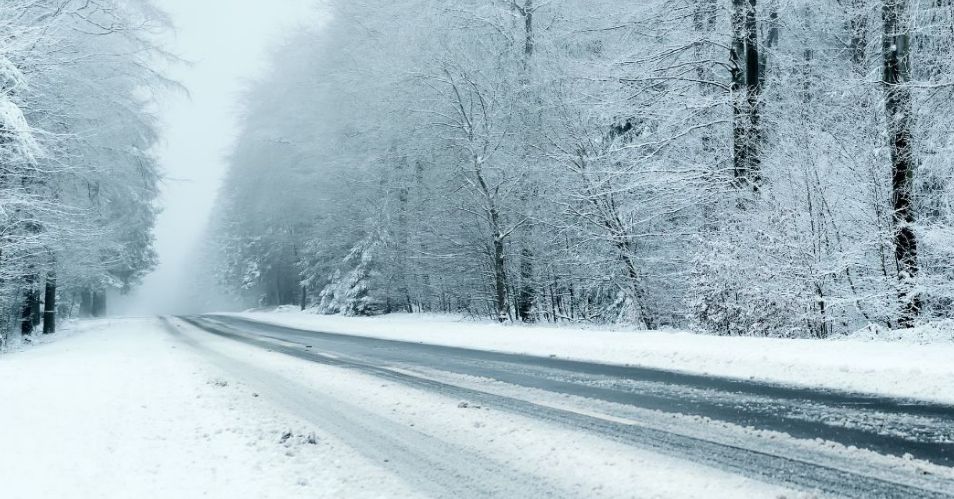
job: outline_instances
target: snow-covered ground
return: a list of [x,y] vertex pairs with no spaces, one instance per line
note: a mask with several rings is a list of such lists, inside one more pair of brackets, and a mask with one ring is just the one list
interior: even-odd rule
[[593,329],[505,326],[451,317],[401,314],[370,318],[351,318],[285,310],[276,312],[251,312],[233,315],[298,328],[424,343],[657,368],[686,372],[861,392],[950,403],[954,402],[954,333],[938,327],[907,332],[867,331],[848,338],[825,340],[810,340],[708,336],[682,332],[615,331]]
[[[76,323],[74,331],[57,341],[0,357],[0,496],[6,499],[51,498],[282,498],[314,496],[380,497],[381,489],[410,494],[403,482],[311,424],[252,395],[163,330],[156,319],[108,320]],[[313,433],[315,445],[307,442]],[[289,430],[293,435],[281,441]]]
[[88,497],[104,498],[193,497],[415,497],[441,494],[443,487],[498,482],[501,493],[532,498],[549,489],[571,497],[794,497],[790,491],[703,466],[633,448],[597,436],[487,408],[480,408],[350,371],[316,364],[208,335],[175,320],[174,335],[157,319],[119,319],[76,323],[72,332],[56,341],[0,357],[0,496],[7,498]]

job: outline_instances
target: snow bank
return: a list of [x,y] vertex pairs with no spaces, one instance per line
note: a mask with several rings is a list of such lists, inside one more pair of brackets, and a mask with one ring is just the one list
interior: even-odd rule
[[679,332],[617,331],[543,327],[517,327],[475,322],[453,317],[400,314],[371,318],[324,316],[284,310],[279,312],[251,312],[233,315],[286,326],[335,333],[368,336],[396,340],[629,365],[634,365],[693,373],[859,392],[954,403],[954,342],[941,340],[950,332],[936,326],[933,333],[928,331],[902,333],[903,341],[884,341],[888,334],[859,334],[848,338],[825,340],[719,337]]

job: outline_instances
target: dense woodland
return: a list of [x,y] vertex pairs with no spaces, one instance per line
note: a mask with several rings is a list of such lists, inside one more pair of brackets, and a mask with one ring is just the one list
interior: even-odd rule
[[463,313],[506,321],[582,321],[627,323],[650,329],[676,327],[729,335],[828,337],[871,324],[898,329],[954,313],[952,197],[954,98],[954,3],[950,0],[640,0],[337,0],[323,25],[299,30],[274,50],[271,70],[247,90],[242,131],[195,271],[201,281],[228,291],[236,302],[247,306],[297,303],[324,313],[364,315],[398,311]]
[[156,199],[160,176],[151,150],[157,139],[157,127],[151,111],[157,90],[173,86],[155,70],[166,57],[154,44],[155,36],[166,24],[164,16],[146,3],[132,0],[1,0],[0,5],[0,348],[16,330],[29,340],[35,332],[53,333],[57,315],[99,315],[105,312],[107,289],[128,289],[154,266],[156,258],[152,246],[152,229],[157,212]]

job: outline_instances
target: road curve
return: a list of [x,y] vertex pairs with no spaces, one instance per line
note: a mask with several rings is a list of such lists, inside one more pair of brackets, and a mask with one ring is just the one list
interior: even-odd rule
[[302,330],[228,316],[182,317],[197,328],[223,337],[316,362],[352,369],[408,385],[605,435],[624,442],[772,482],[782,483],[806,490],[847,497],[954,497],[954,481],[925,472],[908,474],[880,469],[875,464],[844,469],[804,452],[794,457],[789,450],[728,444],[674,431],[643,426],[540,404],[415,374],[420,369],[501,382],[516,387],[667,413],[698,416],[747,428],[785,433],[798,439],[819,439],[890,455],[909,456],[950,468],[954,462],[954,408],[944,405],[684,374],[645,368],[618,366],[465,349]]

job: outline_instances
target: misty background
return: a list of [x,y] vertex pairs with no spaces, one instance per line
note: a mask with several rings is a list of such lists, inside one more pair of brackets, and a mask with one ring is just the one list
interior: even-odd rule
[[226,157],[237,134],[238,107],[245,85],[268,67],[269,49],[289,32],[307,23],[319,23],[321,16],[314,0],[283,0],[270,2],[267,9],[257,0],[160,0],[156,4],[170,15],[175,27],[165,45],[186,62],[170,69],[169,76],[179,81],[188,91],[188,95],[170,93],[160,113],[164,133],[158,152],[165,175],[160,202],[163,210],[156,228],[156,247],[160,260],[159,267],[128,295],[111,297],[110,308],[112,313],[123,315],[164,314],[195,312],[182,288],[191,282],[183,273],[188,272],[187,261],[206,224],[227,165]]

